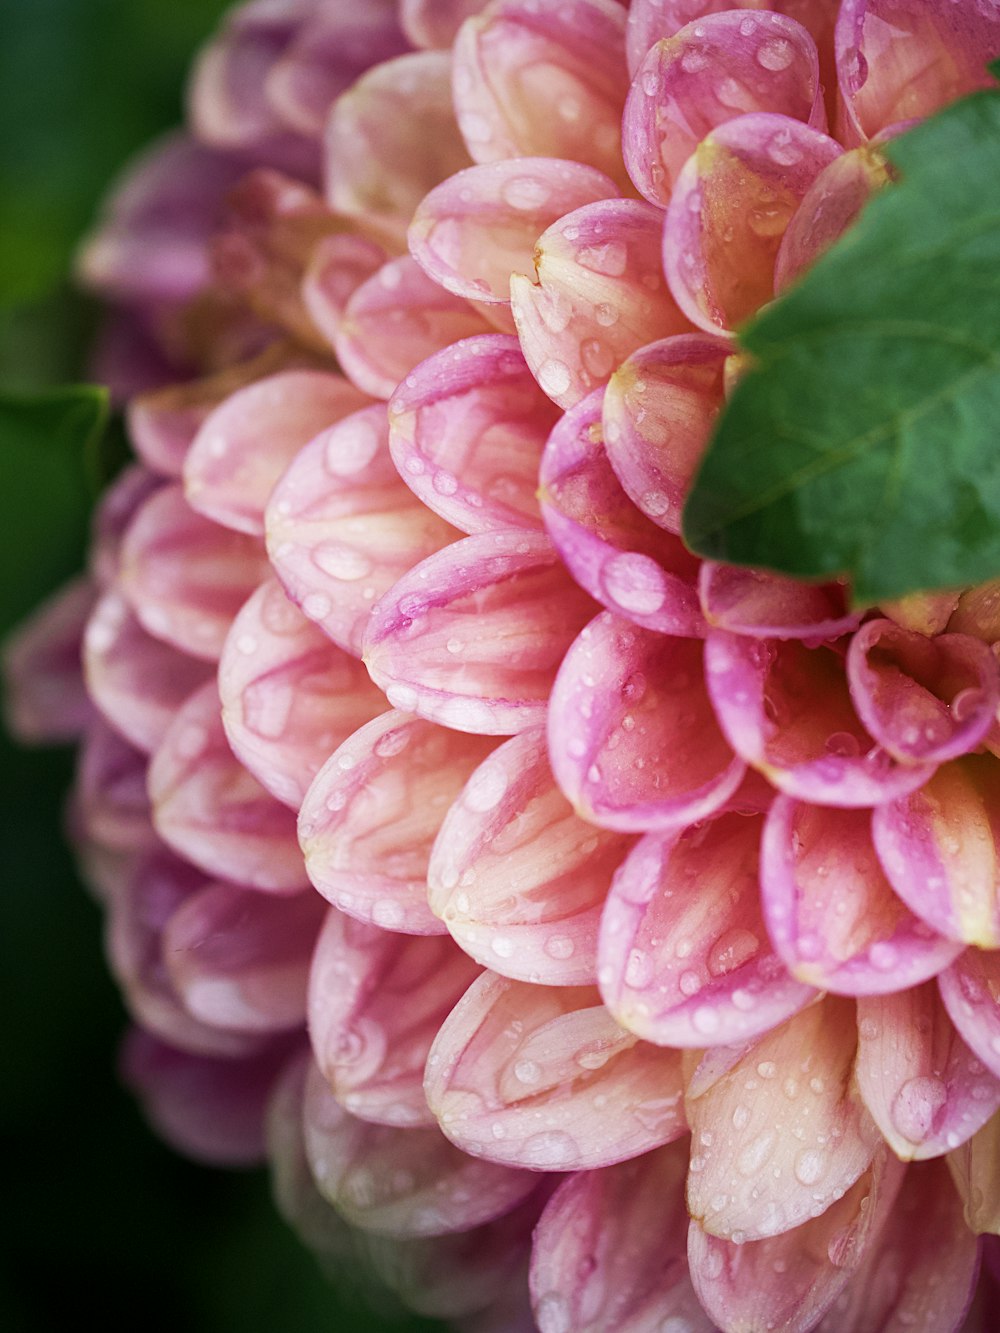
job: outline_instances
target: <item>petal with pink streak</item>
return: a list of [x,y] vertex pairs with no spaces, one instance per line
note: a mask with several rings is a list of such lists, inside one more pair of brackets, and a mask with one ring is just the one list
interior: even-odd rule
[[210,661],[218,660],[230,625],[241,605],[270,571],[261,542],[249,535],[225,529],[194,511],[185,500],[181,486],[173,484],[155,493],[137,512],[123,540],[120,586],[142,625],[150,634],[193,656]]
[[548,718],[551,762],[559,785],[582,817],[601,826],[629,832],[673,828],[704,818],[734,794],[744,774],[744,764],[734,756],[717,725],[703,681],[703,647],[699,640],[667,637],[605,612],[583,630],[566,655],[553,689]]
[[466,538],[433,555],[404,576],[375,606],[365,634],[365,661],[371,675],[394,706],[462,731],[509,736],[541,722],[556,670],[574,636],[593,613],[593,603],[569,578],[546,536],[526,531],[496,531]]
[[134,853],[149,851],[157,840],[151,824],[149,800],[146,787],[147,757],[130,745],[98,718],[88,727],[78,752],[76,780],[72,799],[71,816],[74,838],[99,844],[116,852]]
[[450,47],[461,25],[466,19],[480,12],[485,6],[486,0],[400,0],[400,21],[406,34],[416,47],[428,49],[445,49]]
[[355,290],[376,273],[389,257],[382,246],[368,238],[350,233],[323,237],[313,248],[302,282],[302,299],[312,321],[331,348],[349,301]]
[[969,948],[964,950],[952,965],[938,976],[938,985],[943,1003],[958,1032],[974,1053],[1000,1079],[1000,953]]
[[686,495],[723,400],[724,368],[732,347],[729,342],[701,334],[681,335],[648,344],[628,357],[608,381],[603,404],[604,439],[610,462],[628,496],[653,523],[678,535]]
[[811,644],[824,639],[834,639],[857,628],[861,615],[848,610],[846,591],[841,584],[809,584],[767,571],[733,566],[705,561],[700,568],[699,589],[702,611],[708,623],[734,633],[764,638],[805,639]]
[[530,1279],[533,1309],[540,1333],[594,1333],[614,1329],[616,1333],[654,1333],[659,1329],[690,1333],[714,1333],[714,1326],[699,1304],[688,1276],[684,1242],[687,1217],[684,1200],[684,1182],[687,1164],[686,1144],[676,1143],[614,1166],[577,1173],[564,1180],[546,1206],[534,1234]]
[[162,479],[140,463],[127,465],[100,497],[91,519],[91,543],[88,555],[88,567],[99,588],[106,589],[117,580],[120,567],[122,541],[134,515],[145,501],[163,485]]
[[827,996],[756,1041],[699,1095],[687,1094],[687,1114],[693,1132],[687,1191],[689,1213],[706,1233],[737,1244],[780,1235],[823,1213],[853,1185],[871,1161],[878,1138],[877,1130],[850,1088],[856,1040],[851,1002]]
[[297,811],[308,787],[333,750],[359,727],[385,709],[384,697],[371,681],[360,662],[335,645],[289,601],[277,580],[268,580],[251,597],[233,622],[219,665],[218,678],[224,728],[233,752],[270,793]]
[[791,977],[770,947],[761,913],[757,870],[762,818],[728,812],[678,834],[647,834],[628,856],[615,877],[601,923],[598,959],[601,993],[613,1016],[636,1035],[660,1045],[685,1048],[735,1044],[753,1038],[783,1022],[816,997],[812,987]]
[[989,1121],[961,1146],[948,1154],[946,1159],[952,1179],[964,1205],[965,1225],[976,1234],[1000,1235],[1000,1115],[994,1115]]
[[606,383],[619,364],[638,347],[657,337],[685,332],[690,326],[664,282],[660,254],[661,210],[635,199],[613,199],[586,205],[563,217],[540,236],[534,254],[534,277],[516,273],[511,276],[511,308],[524,355],[543,391],[562,408],[570,408],[596,386]]
[[464,340],[430,357],[400,384],[389,403],[390,447],[395,465],[408,486],[429,507],[450,523],[470,534],[500,527],[541,528],[536,495],[539,460],[545,439],[558,418],[558,411],[539,389],[526,364],[516,338],[498,333]]
[[726,740],[745,761],[763,773],[776,788],[802,800],[843,807],[864,807],[888,802],[923,785],[934,771],[932,763],[900,765],[866,732],[851,701],[840,655],[833,646],[809,647],[799,641],[757,640],[717,630],[709,632],[705,647],[705,662],[709,692]]
[[360,922],[332,909],[319,938],[310,975],[309,1028],[315,1058],[339,1104],[365,1121],[401,1126],[436,1125],[423,1093],[423,1075],[427,1054],[441,1024],[481,970],[447,936],[419,937],[398,935]]
[[578,162],[542,157],[520,157],[466,168],[437,187],[419,204],[407,234],[411,252],[428,275],[448,290],[473,301],[508,303],[511,272],[530,272],[537,237],[566,214],[586,204],[618,196],[618,187],[603,173]]
[[597,601],[641,626],[667,634],[699,637],[705,632],[695,589],[699,562],[676,537],[656,526],[631,503],[611,466],[602,439],[602,390],[596,390],[564,415],[550,435],[542,457],[539,494],[546,528],[574,577]]
[[368,220],[393,243],[401,244],[416,206],[432,188],[471,163],[456,122],[451,93],[451,57],[447,52],[427,51],[403,55],[369,69],[336,103],[325,128],[325,173],[327,201],[338,212]]
[[798,22],[771,11],[730,11],[706,15],[653,46],[637,69],[625,108],[622,133],[625,162],[634,185],[646,199],[665,208],[685,162],[710,131],[738,115],[755,112],[778,113],[825,131],[826,121],[815,41]]
[[817,130],[784,115],[753,113],[724,122],[704,138],[679,174],[667,213],[663,238],[663,261],[669,287],[681,310],[697,326],[711,332],[734,329],[773,297],[775,260],[784,231],[813,181],[842,151],[840,145]]
[[612,1164],[679,1138],[685,1131],[680,1055],[641,1042],[611,1019],[595,988],[535,986],[486,972],[473,984],[442,1026],[428,1057],[425,1086],[428,1102],[448,1138],[466,1153],[535,1170],[579,1170]]
[[548,985],[582,985],[595,983],[598,920],[615,868],[630,843],[626,837],[593,828],[575,815],[555,783],[549,766],[544,728],[535,728],[505,742],[476,769],[447,814],[432,850],[428,872],[428,900],[457,942],[478,961],[513,979]]
[[968,634],[990,644],[1000,643],[1000,578],[967,590],[962,593],[948,625],[949,632]]
[[962,946],[935,933],[924,921],[914,916],[892,891],[873,848],[868,812],[811,805],[780,795],[769,811],[762,847],[761,880],[767,928],[778,954],[796,977],[813,986],[845,995],[882,994],[915,985],[938,973],[955,959]]
[[454,47],[454,93],[459,125],[472,158],[481,164],[532,156],[559,158],[591,165],[624,186],[627,182],[620,157],[620,122],[628,81],[624,52],[625,14],[612,0],[572,0],[559,6],[537,7],[528,0],[499,0],[483,15],[469,19],[460,29]]
[[455,342],[489,330],[486,321],[464,298],[451,294],[426,275],[413,258],[407,256],[389,261],[357,288],[349,300],[333,339],[338,360],[355,385],[375,397],[388,398],[401,380],[428,357]]
[[98,593],[90,579],[82,576],[65,585],[33,611],[2,646],[2,663],[4,690],[4,721],[12,734],[25,744],[63,743],[77,740],[85,731],[94,714],[80,671],[81,641]]
[[855,1075],[861,1096],[887,1142],[901,1159],[908,1161],[940,1156],[970,1138],[1000,1107],[1000,1082],[968,1048],[954,1028],[933,982],[909,990],[878,997],[861,997],[858,1001],[858,1026],[860,1037]]
[[208,874],[268,892],[295,893],[309,884],[295,832],[295,817],[287,807],[277,802],[237,760],[226,739],[217,687],[213,680],[194,693],[179,711],[152,760],[148,778],[155,827],[165,842]]
[[215,883],[192,894],[171,916],[162,933],[162,956],[171,982],[190,1013],[206,1024],[253,1034],[279,1032],[299,1027],[305,1019],[310,960],[326,905],[310,890],[290,898],[276,898],[230,884]]
[[524,1200],[538,1185],[533,1172],[516,1170],[498,1163],[480,1161],[456,1149],[436,1127],[403,1127],[367,1123],[344,1110],[330,1091],[320,1071],[314,1065],[307,1078],[304,1113],[306,1150],[318,1189],[348,1221],[366,1231],[409,1239],[462,1232],[502,1215]]
[[269,558],[290,599],[342,649],[360,658],[364,631],[375,601],[412,567],[459,535],[415,497],[396,472],[389,452],[387,415],[384,404],[377,404],[349,416],[314,439],[298,455],[277,484],[264,514]]
[[346,913],[384,928],[411,934],[443,934],[446,929],[430,909],[427,899],[427,867],[432,844],[449,806],[495,741],[451,730],[392,709],[368,723],[343,742],[320,771],[307,792],[299,817],[299,835],[310,879],[323,896]]
[[888,879],[902,900],[934,929],[949,938],[984,948],[1000,947],[1000,799],[996,759],[990,755],[968,756],[941,767],[924,787],[877,810],[873,820],[873,839]]

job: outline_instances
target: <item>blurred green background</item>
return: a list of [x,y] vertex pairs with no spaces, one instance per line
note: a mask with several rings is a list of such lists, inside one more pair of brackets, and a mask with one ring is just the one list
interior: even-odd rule
[[[60,833],[62,803],[71,772],[70,753],[20,750],[0,733],[0,773],[3,779],[0,896],[0,1009],[4,1032],[0,1118],[4,1143],[0,1258],[0,1328],[6,1333],[59,1333],[93,1319],[102,1330],[142,1329],[144,1333],[349,1333],[382,1325],[346,1308],[272,1210],[265,1174],[216,1172],[186,1163],[156,1141],[114,1075],[116,1048],[126,1021],[102,958],[99,913],[78,882]],[[67,280],[72,253],[110,179],[133,151],[181,118],[184,75],[193,52],[227,6],[224,0],[0,0],[0,388],[39,388],[80,379],[95,313]],[[80,457],[6,437],[0,441],[0,632],[4,632],[81,562],[90,495]]]

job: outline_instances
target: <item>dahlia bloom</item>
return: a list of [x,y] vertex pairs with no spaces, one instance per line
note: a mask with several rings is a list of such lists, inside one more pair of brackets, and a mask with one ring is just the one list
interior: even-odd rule
[[41,611],[8,652],[14,724],[37,739],[83,735],[71,819],[83,863],[107,910],[109,958],[135,1021],[124,1068],[162,1133],[194,1156],[236,1164],[270,1154],[279,1204],[312,1248],[356,1282],[380,1282],[409,1308],[482,1330],[618,1333],[994,1328],[1000,1218],[1000,582],[852,610],[848,589],[700,560],[680,540],[680,511],[716,416],[743,369],[733,330],[810,266],[892,176],[879,144],[989,78],[984,65],[1000,52],[1000,12],[979,0],[808,0],[724,10],[704,0],[385,0],[356,13],[340,0],[257,0],[236,10],[196,65],[189,127],[134,168],[82,253],[81,273],[114,307],[98,362],[123,403],[135,456],[97,512],[90,572]]

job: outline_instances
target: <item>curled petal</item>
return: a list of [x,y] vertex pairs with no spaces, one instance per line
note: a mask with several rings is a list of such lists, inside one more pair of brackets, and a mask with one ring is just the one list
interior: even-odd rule
[[678,834],[648,834],[629,855],[616,875],[602,920],[598,959],[602,997],[616,1019],[640,1036],[664,1046],[695,1047],[734,1044],[755,1037],[787,1019],[816,996],[812,987],[790,977],[769,945],[760,908],[757,867],[762,819],[729,812]]
[[555,784],[549,767],[544,730],[537,727],[505,742],[475,770],[444,820],[432,851],[428,871],[428,899],[431,907],[461,946],[478,961],[511,978],[550,985],[593,984],[596,979],[596,948],[598,921],[613,871],[628,845],[626,837],[594,829],[576,816]]
[[570,408],[596,386],[606,383],[617,366],[638,347],[656,337],[685,331],[690,327],[664,282],[660,256],[661,212],[650,204],[632,199],[610,199],[583,206],[558,221],[540,236],[534,254],[534,277],[513,273],[510,290],[513,314],[524,355],[542,390],[560,406]]
[[753,112],[723,123],[703,139],[679,175],[670,203],[664,229],[663,260],[669,286],[679,306],[693,323],[710,332],[733,329],[773,297],[774,269],[778,247],[791,218],[820,171],[841,154],[840,145],[817,130],[787,116]]
[[967,948],[938,979],[939,990],[946,1009],[960,1035],[974,1053],[996,1077],[1000,1079],[1000,952]]
[[306,795],[299,817],[299,835],[310,879],[324,897],[350,915],[388,929],[414,934],[444,934],[444,928],[427,904],[427,868],[431,847],[449,805],[494,742],[448,729],[391,708],[344,741],[320,771]]
[[882,1135],[902,1160],[919,1160],[942,1155],[965,1141],[1000,1108],[1000,1084],[958,1036],[932,982],[912,989],[881,997],[862,997],[858,1002],[859,1043],[856,1070],[857,1086]]
[[147,756],[130,745],[98,718],[88,727],[79,750],[72,810],[74,833],[84,841],[96,843],[111,851],[127,853],[146,852],[156,842],[146,784]]
[[400,21],[405,32],[414,45],[421,48],[442,49],[450,47],[462,23],[469,17],[480,12],[485,6],[485,0],[400,0]]
[[585,590],[611,610],[646,628],[673,635],[700,636],[705,632],[695,589],[699,561],[671,533],[665,533],[631,504],[609,462],[603,442],[601,419],[603,391],[598,389],[564,415],[549,437],[542,459],[539,491],[546,528],[572,574]]
[[738,788],[745,766],[735,758],[716,724],[703,679],[701,641],[675,638],[645,630],[605,612],[583,630],[566,656],[553,689],[549,713],[549,743],[553,770],[564,793],[583,817],[602,826],[628,832],[677,827],[701,819],[722,805]]
[[366,1121],[402,1126],[436,1124],[423,1092],[423,1076],[427,1053],[442,1022],[481,970],[446,937],[416,937],[399,935],[356,921],[335,910],[329,912],[316,949],[310,977],[309,1028],[315,1058],[339,1104]]
[[61,743],[78,739],[93,717],[93,707],[82,680],[80,668],[81,644],[85,626],[92,612],[97,593],[90,579],[81,577],[66,585],[35,610],[3,645],[4,721],[12,733],[25,744]]
[[861,614],[847,611],[845,588],[839,584],[808,584],[767,571],[731,566],[705,560],[700,569],[699,589],[702,611],[707,622],[734,633],[764,638],[805,639],[811,644],[824,639],[834,639],[857,628]]
[[537,724],[544,715],[551,684],[563,653],[593,610],[593,603],[570,581],[547,537],[530,532],[498,531],[469,537],[432,556],[403,577],[374,609],[365,635],[365,660],[372,677],[395,706],[460,730],[491,735],[512,734]]
[[217,687],[213,680],[194,693],[176,715],[151,763],[148,780],[155,827],[165,842],[208,874],[266,891],[291,894],[309,885],[296,835],[294,814],[274,799],[236,759],[225,737]]
[[297,811],[309,785],[334,748],[386,706],[383,698],[359,662],[334,644],[293,606],[276,580],[269,580],[254,593],[233,622],[219,665],[218,677],[224,728],[235,754],[273,796]]
[[878,1136],[869,1118],[849,1089],[856,1042],[850,1002],[827,996],[726,1061],[722,1071],[702,1092],[689,1085],[686,1111],[693,1131],[687,1190],[689,1212],[706,1233],[738,1244],[780,1235],[821,1214],[853,1185],[871,1161]]
[[867,734],[855,711],[845,681],[841,658],[831,646],[810,648],[797,641],[756,640],[713,630],[706,639],[705,658],[708,687],[720,724],[730,744],[742,758],[762,772],[776,788],[802,800],[843,807],[865,807],[889,801],[922,785],[934,771],[933,764],[899,764]]
[[457,343],[430,357],[399,385],[389,404],[390,447],[397,469],[410,488],[430,508],[466,533],[484,532],[499,527],[541,527],[537,503],[538,463],[544,441],[558,414],[549,400],[541,393],[524,360],[516,338],[495,333]]
[[991,645],[1000,641],[1000,580],[993,580],[962,593],[947,626],[950,632],[971,635]]
[[621,1161],[678,1138],[684,1131],[680,1053],[643,1044],[613,1021],[593,988],[533,986],[485,972],[472,986],[444,1023],[428,1057],[425,1086],[428,1102],[446,1135],[466,1153],[537,1170],[580,1170]]
[[965,1225],[976,1234],[1000,1235],[1000,1115],[995,1115],[962,1145],[949,1154],[946,1160],[955,1186],[964,1204]]
[[100,588],[107,588],[118,579],[121,560],[121,547],[124,536],[135,514],[144,502],[162,486],[162,479],[141,464],[133,464],[125,467],[100,498],[94,512],[91,524],[91,545],[87,560],[90,572]]
[[383,247],[371,239],[350,232],[323,237],[313,248],[306,271],[302,279],[302,298],[313,324],[331,347],[342,322],[347,305],[356,289],[375,274],[389,258]]

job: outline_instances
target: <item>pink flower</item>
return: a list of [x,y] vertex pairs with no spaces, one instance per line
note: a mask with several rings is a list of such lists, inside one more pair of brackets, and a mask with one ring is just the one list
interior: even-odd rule
[[172,140],[135,170],[83,252],[83,275],[116,305],[112,363],[138,459],[107,493],[96,522],[90,579],[59,596],[11,649],[15,722],[34,737],[84,732],[73,819],[82,859],[108,911],[110,960],[137,1025],[124,1066],[162,1132],[198,1157],[244,1162],[269,1151],[280,1205],[312,1247],[356,1280],[388,1284],[408,1307],[477,1328],[604,1332],[991,1328],[1000,1219],[1000,854],[1000,591],[991,585],[854,612],[846,589],[698,560],[680,540],[680,510],[715,419],[742,367],[732,331],[811,264],[890,178],[878,143],[975,86],[1000,43],[988,5],[807,0],[772,11],[690,1],[407,0],[353,14],[333,0],[258,0],[237,10],[198,62],[190,98],[193,138]]

